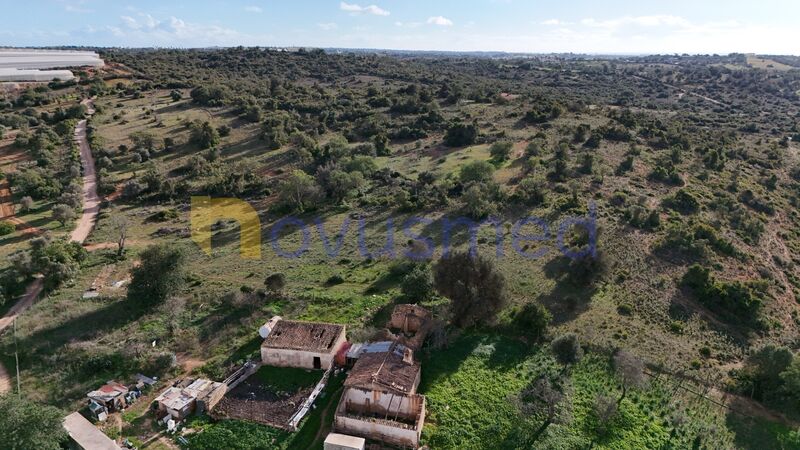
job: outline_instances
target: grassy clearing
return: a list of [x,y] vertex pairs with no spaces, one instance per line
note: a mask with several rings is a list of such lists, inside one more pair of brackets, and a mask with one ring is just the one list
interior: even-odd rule
[[252,375],[271,390],[279,392],[293,392],[316,385],[322,377],[323,372],[318,370],[308,370],[296,368],[290,368],[267,366],[262,366],[256,373]]
[[461,448],[515,448],[515,431],[519,423],[516,413],[508,398],[517,393],[534,377],[555,370],[554,362],[544,353],[521,342],[476,335],[470,335],[461,338],[446,349],[432,354],[423,361],[422,380],[419,391],[427,396],[428,415],[423,435],[424,442],[434,448],[452,449]]
[[423,436],[425,442],[433,448],[452,449],[463,448],[484,449],[529,447],[531,433],[542,424],[542,417],[521,418],[508,400],[540,375],[556,379],[560,373],[564,378],[564,413],[533,443],[533,448],[586,448],[594,442],[594,448],[609,449],[679,448],[716,449],[741,448],[745,449],[779,448],[779,437],[791,431],[780,425],[753,418],[746,419],[732,411],[723,409],[680,388],[675,380],[667,377],[651,378],[647,388],[630,391],[620,403],[618,412],[607,434],[600,431],[595,405],[596,396],[603,394],[618,400],[621,395],[621,386],[614,374],[608,356],[589,352],[575,367],[563,372],[546,351],[510,339],[477,335],[464,335],[448,348],[428,355],[423,362],[423,379],[419,390],[428,397],[428,416]]

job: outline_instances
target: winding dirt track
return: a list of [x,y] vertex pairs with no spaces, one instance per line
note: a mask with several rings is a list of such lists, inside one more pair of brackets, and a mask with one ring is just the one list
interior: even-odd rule
[[[71,235],[71,240],[82,244],[86,239],[94,226],[100,206],[100,202],[97,192],[97,182],[94,162],[86,135],[87,120],[83,119],[76,125],[75,134],[75,139],[80,148],[81,162],[84,170],[83,181],[83,213],[75,229]],[[33,305],[41,292],[43,287],[43,280],[39,278],[30,284],[23,295],[0,320],[0,333],[13,324],[17,316],[21,314]],[[7,371],[0,366],[0,395],[11,387]],[[94,114],[93,102],[90,98],[80,102],[87,106],[89,115]]]

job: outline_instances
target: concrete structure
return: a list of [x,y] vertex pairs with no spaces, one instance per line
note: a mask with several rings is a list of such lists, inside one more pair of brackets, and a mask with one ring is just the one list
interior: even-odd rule
[[160,394],[155,400],[158,405],[159,418],[169,415],[176,421],[182,420],[194,412],[203,413],[212,409],[222,398],[227,390],[227,386],[224,384],[205,379],[196,379],[184,387],[178,386],[174,386],[169,388]]
[[356,388],[346,388],[338,405],[334,419],[334,431],[402,447],[418,448],[425,417],[425,397],[417,394],[407,395],[369,391]]
[[263,364],[272,366],[327,370],[332,366],[337,352],[345,343],[345,326],[334,324],[278,320],[262,344],[261,349],[261,355]]
[[158,405],[159,418],[167,414],[176,420],[181,420],[189,416],[194,410],[196,403],[196,399],[183,391],[183,389],[176,387],[170,387],[159,395],[155,400]]
[[336,433],[329,433],[324,442],[324,450],[365,450],[365,439]]
[[433,323],[431,314],[427,309],[415,304],[399,304],[394,309],[387,327],[391,332],[396,333],[398,343],[402,344],[416,351],[421,349]]
[[354,365],[344,383],[345,388],[336,410],[334,420],[335,431],[395,446],[417,448],[425,420],[425,397],[416,393],[421,377],[421,368],[413,353],[421,348],[433,322],[430,312],[418,305],[402,304],[395,307],[384,331],[377,342],[351,345],[346,354],[346,360]]
[[79,413],[75,412],[66,417],[63,425],[70,437],[70,448],[81,450],[121,450],[119,446]]
[[345,387],[359,388],[364,390],[394,394],[415,394],[421,378],[421,367],[414,359],[412,350],[396,344],[387,352],[363,353],[356,362],[344,383]]

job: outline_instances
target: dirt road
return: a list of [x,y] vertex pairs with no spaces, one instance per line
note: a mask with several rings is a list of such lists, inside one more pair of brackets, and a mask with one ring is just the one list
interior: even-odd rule
[[[83,213],[76,227],[71,234],[71,240],[76,242],[83,243],[86,239],[93,228],[100,208],[100,200],[97,193],[97,181],[94,161],[86,134],[87,120],[83,119],[76,126],[75,133],[75,137],[80,149],[81,162],[83,167]],[[91,98],[80,102],[87,106],[89,115],[94,113],[93,104]]]
[[[43,278],[37,278],[34,282],[30,284],[23,295],[0,320],[0,333],[12,325],[17,316],[29,308],[37,299],[43,288]],[[0,363],[0,395],[11,389],[11,379],[5,368]]]
[[[71,240],[76,242],[83,243],[91,231],[96,221],[100,203],[96,187],[97,182],[94,162],[86,135],[87,120],[83,119],[76,125],[75,138],[80,148],[81,160],[84,172],[83,179],[83,213],[75,229],[71,235]],[[43,287],[43,280],[39,278],[29,285],[24,294],[0,320],[0,333],[13,324],[17,316],[21,314],[33,305],[41,292]],[[88,99],[80,102],[88,107],[88,113],[93,115],[94,111],[92,100]],[[2,383],[3,373],[7,381],[8,376],[4,369],[0,369],[0,393],[4,392],[3,387],[8,383]]]

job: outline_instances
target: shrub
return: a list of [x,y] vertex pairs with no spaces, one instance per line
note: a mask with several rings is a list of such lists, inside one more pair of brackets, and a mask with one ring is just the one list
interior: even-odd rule
[[681,223],[677,223],[668,227],[666,235],[654,245],[654,250],[660,252],[678,252],[692,258],[706,259],[709,255],[709,249],[712,249],[718,253],[727,256],[733,256],[737,254],[736,249],[731,242],[718,235],[715,229],[708,225],[703,223],[699,223],[689,226]]
[[700,203],[697,197],[691,192],[685,189],[680,189],[671,196],[662,201],[662,205],[669,208],[684,214],[691,214],[697,212],[700,207]]
[[545,202],[546,189],[544,181],[529,177],[522,180],[519,184],[515,193],[517,198],[523,203],[530,206],[537,206]]
[[625,315],[627,316],[632,314],[633,310],[632,306],[629,304],[622,304],[617,307],[617,312],[621,315]]
[[494,167],[489,163],[485,161],[473,161],[462,166],[459,173],[459,178],[462,183],[465,184],[473,182],[479,183],[484,182],[491,181],[494,170]]
[[767,285],[763,280],[746,282],[738,281],[727,282],[716,280],[709,269],[696,264],[692,264],[682,278],[682,285],[690,289],[701,302],[710,305],[719,307],[739,318],[753,321],[759,312],[763,302],[763,298],[766,293]]
[[564,108],[557,102],[550,100],[538,100],[533,106],[533,108],[526,113],[523,120],[526,122],[533,124],[537,124],[544,123],[557,118],[563,114]]
[[13,224],[7,221],[0,221],[0,236],[4,236],[10,234],[14,232],[16,228]]
[[164,209],[159,211],[151,216],[152,220],[159,222],[162,222],[170,220],[176,219],[179,215],[176,209],[169,208],[171,209]]
[[634,165],[634,155],[627,155],[623,161],[621,161],[615,172],[618,175],[623,175],[628,172],[632,170]]
[[475,143],[478,134],[478,130],[475,124],[454,123],[447,130],[444,140],[445,145],[452,147],[461,147],[471,145]]
[[418,264],[408,273],[404,276],[400,286],[403,295],[415,302],[419,302],[427,300],[431,298],[434,292],[433,279],[431,271],[427,264]]
[[668,159],[657,162],[648,177],[652,180],[673,185],[680,186],[684,184],[683,180],[672,162]]
[[335,274],[331,276],[326,280],[326,284],[332,286],[341,284],[345,282],[344,278],[340,275],[339,274]]
[[552,320],[552,316],[548,310],[538,303],[530,302],[524,305],[516,314],[514,319],[515,325],[519,330],[527,336],[535,340],[541,339],[544,335],[549,325]]
[[568,333],[558,337],[552,341],[550,347],[556,359],[562,364],[571,364],[576,362],[582,357],[582,351],[579,340],[577,335],[573,333]]
[[510,156],[513,145],[510,141],[499,141],[492,144],[489,149],[489,153],[495,161],[502,162],[506,161]]
[[660,225],[660,216],[657,210],[652,210],[648,211],[645,207],[638,205],[632,205],[625,211],[625,217],[630,225],[642,229],[657,229]]
[[264,283],[266,288],[269,293],[275,296],[281,296],[286,285],[286,276],[282,273],[275,273],[270,275],[265,279]]

